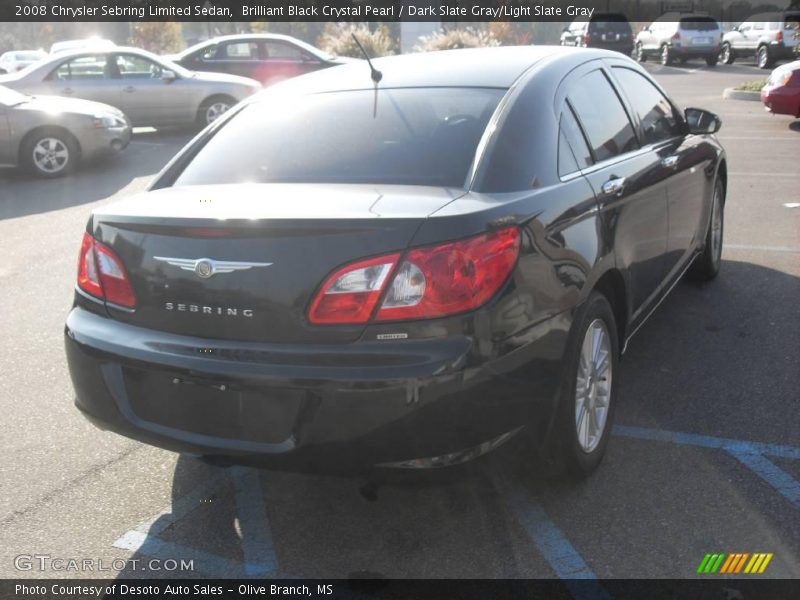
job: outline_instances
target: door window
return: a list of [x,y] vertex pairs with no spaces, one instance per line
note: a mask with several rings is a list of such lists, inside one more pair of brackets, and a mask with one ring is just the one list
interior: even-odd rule
[[680,126],[671,103],[654,85],[638,72],[622,67],[614,67],[613,71],[630,101],[640,120],[644,137],[642,141],[644,145],[657,143],[672,138],[680,133]]
[[634,131],[623,105],[604,73],[599,69],[591,72],[580,78],[568,98],[590,143],[593,154],[597,161],[606,160],[638,148]]
[[117,67],[121,78],[126,79],[156,79],[161,78],[163,69],[161,66],[141,56],[126,54],[117,55]]
[[301,61],[307,58],[309,56],[300,49],[289,44],[277,42],[266,42],[264,45],[266,56],[271,59]]
[[255,42],[236,42],[222,45],[218,54],[218,58],[224,60],[241,60],[252,61],[259,60],[258,44]]
[[110,78],[106,55],[92,55],[78,57],[63,63],[50,74],[49,80],[67,81],[84,80],[98,80]]

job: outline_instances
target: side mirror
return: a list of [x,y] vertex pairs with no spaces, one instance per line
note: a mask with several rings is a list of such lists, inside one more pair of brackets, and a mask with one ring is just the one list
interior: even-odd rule
[[166,83],[170,83],[178,78],[175,72],[170,70],[164,70],[161,75],[161,79]]
[[689,133],[694,134],[713,134],[718,132],[722,124],[721,120],[718,115],[712,112],[697,108],[686,108],[684,114],[689,129]]

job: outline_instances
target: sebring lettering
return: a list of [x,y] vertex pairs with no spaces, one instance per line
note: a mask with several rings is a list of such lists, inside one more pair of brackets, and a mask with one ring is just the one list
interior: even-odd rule
[[197,313],[199,314],[223,316],[235,317],[240,316],[250,318],[254,316],[254,311],[251,309],[246,309],[230,307],[216,307],[184,303],[165,302],[165,310],[171,311]]

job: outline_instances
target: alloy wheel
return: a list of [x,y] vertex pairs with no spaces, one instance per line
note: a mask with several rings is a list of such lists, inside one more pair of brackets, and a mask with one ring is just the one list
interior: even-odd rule
[[66,167],[69,161],[69,150],[66,144],[62,140],[52,137],[47,137],[38,141],[33,148],[32,155],[33,161],[36,167],[44,173],[53,174],[60,172]]
[[229,103],[222,101],[211,103],[206,110],[205,115],[206,119],[206,123],[209,124],[215,121],[231,108],[231,105]]
[[599,444],[605,429],[610,405],[612,380],[612,361],[610,336],[605,322],[601,319],[594,319],[588,327],[581,347],[576,382],[575,405],[575,424],[578,442],[582,450],[587,453],[592,452]]

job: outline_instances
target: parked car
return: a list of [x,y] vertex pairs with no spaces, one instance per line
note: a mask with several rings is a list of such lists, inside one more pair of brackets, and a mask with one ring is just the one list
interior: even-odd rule
[[0,57],[0,74],[15,73],[36,62],[47,56],[47,54],[40,50],[30,50],[26,51],[11,51],[3,53]]
[[4,87],[0,85],[0,166],[22,166],[36,175],[47,178],[61,176],[74,170],[80,161],[88,161],[122,151],[129,143],[131,136],[131,128],[123,113],[111,106],[82,100],[43,96],[31,97]]
[[116,45],[113,41],[94,37],[89,38],[56,42],[50,46],[50,54],[57,54],[70,51],[79,50],[86,50],[101,51],[113,49]]
[[800,11],[788,11],[757,14],[751,17],[729,32],[724,35],[720,53],[720,60],[726,64],[731,64],[737,59],[754,57],[758,66],[763,69],[771,68],[778,60],[792,60],[796,55],[796,49],[799,43]]
[[634,55],[641,62],[645,62],[648,57],[658,57],[662,65],[671,65],[675,60],[684,63],[691,59],[701,58],[705,60],[709,67],[717,65],[722,37],[722,31],[718,22],[710,16],[699,14],[667,13],[638,33],[635,44]]
[[351,62],[355,59],[336,57],[298,39],[289,36],[273,34],[241,34],[217,37],[200,43],[167,58],[192,71],[227,73],[248,77],[267,85],[303,74]]
[[235,104],[262,87],[257,81],[230,75],[193,73],[178,65],[145,51],[133,48],[116,47],[112,50],[102,52],[81,50],[65,52],[54,55],[22,73],[0,77],[0,84],[24,93],[68,96],[101,102],[121,108],[134,126],[153,126],[198,124],[205,125],[213,121]]
[[517,435],[529,435],[579,477],[597,467],[608,443],[619,380],[619,357],[627,342],[687,270],[700,279],[714,279],[720,267],[727,169],[725,154],[714,135],[721,123],[716,115],[693,107],[681,113],[663,89],[634,61],[611,51],[540,46],[472,49],[386,57],[372,61],[381,78],[364,63],[321,71],[272,87],[236,106],[183,149],[157,178],[148,192],[94,210],[81,243],[75,302],[65,326],[66,353],[80,411],[99,426],[154,445],[198,455],[291,468],[343,468],[347,465],[416,468],[446,466],[479,456]]
[[573,46],[599,48],[614,50],[630,56],[633,49],[633,35],[631,27],[626,16],[621,13],[595,13],[588,20],[584,19],[573,21],[568,27],[563,30],[560,41],[562,46]]
[[761,100],[767,110],[775,114],[786,114],[800,119],[800,61],[794,61],[773,70],[766,84],[761,91]]

